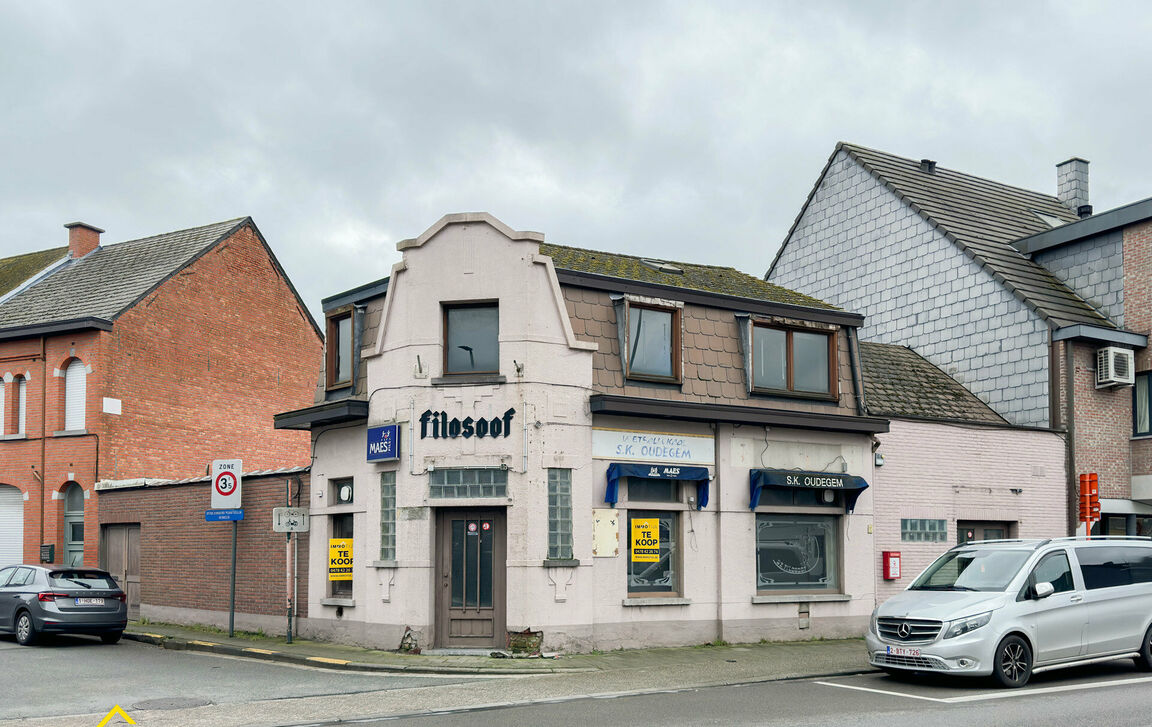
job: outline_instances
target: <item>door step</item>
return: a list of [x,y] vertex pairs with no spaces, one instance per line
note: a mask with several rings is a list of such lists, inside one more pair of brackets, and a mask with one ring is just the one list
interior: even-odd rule
[[434,656],[484,656],[482,657],[496,656],[499,658],[509,658],[511,654],[495,648],[484,648],[448,647],[444,648],[422,649],[420,654]]

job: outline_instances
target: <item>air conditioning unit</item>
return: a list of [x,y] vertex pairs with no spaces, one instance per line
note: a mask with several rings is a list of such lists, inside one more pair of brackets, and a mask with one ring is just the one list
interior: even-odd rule
[[1129,386],[1134,384],[1134,355],[1132,350],[1110,346],[1098,349],[1097,354],[1096,379],[1096,388],[1105,388],[1121,386]]

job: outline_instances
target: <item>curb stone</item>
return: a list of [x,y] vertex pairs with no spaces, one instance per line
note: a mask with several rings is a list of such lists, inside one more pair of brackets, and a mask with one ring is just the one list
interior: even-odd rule
[[171,650],[196,651],[250,659],[278,662],[341,671],[364,671],[386,673],[474,674],[519,675],[596,672],[596,668],[559,666],[527,669],[512,667],[476,667],[422,664],[377,664],[315,656],[300,655],[255,647],[245,647],[202,640],[194,640],[156,634],[126,631],[123,635],[125,639],[148,644]]

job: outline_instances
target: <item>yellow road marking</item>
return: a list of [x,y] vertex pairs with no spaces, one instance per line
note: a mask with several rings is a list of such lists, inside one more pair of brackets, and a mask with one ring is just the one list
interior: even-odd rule
[[314,657],[307,657],[307,660],[335,664],[349,664],[350,662],[346,660],[335,659],[331,658],[321,657]]
[[211,642],[194,640],[189,640],[188,643],[198,645],[211,646],[220,645],[215,642]]
[[256,648],[245,648],[244,651],[249,652],[263,654],[274,654],[279,653],[275,651]]

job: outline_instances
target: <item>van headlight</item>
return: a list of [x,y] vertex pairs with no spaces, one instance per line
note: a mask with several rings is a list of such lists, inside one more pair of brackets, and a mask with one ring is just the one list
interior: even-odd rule
[[878,625],[878,619],[876,610],[874,610],[871,615],[870,624],[870,630],[874,635],[879,636]]
[[990,622],[992,611],[948,622],[943,638],[947,639],[959,636],[979,628]]

